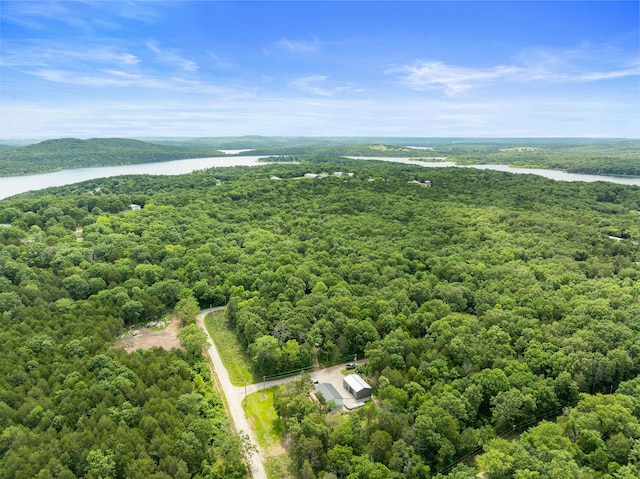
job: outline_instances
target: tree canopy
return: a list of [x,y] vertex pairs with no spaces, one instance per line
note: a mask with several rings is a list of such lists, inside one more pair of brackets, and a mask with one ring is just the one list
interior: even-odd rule
[[[195,306],[227,304],[227,317],[252,360],[255,375],[275,374],[356,354],[370,359],[360,372],[372,383],[377,400],[349,415],[330,415],[307,399],[304,385],[283,392],[280,406],[297,472],[306,477],[430,477],[481,445],[485,450],[476,463],[492,477],[543,477],[557,470],[570,477],[631,477],[637,465],[638,377],[640,366],[638,258],[640,188],[600,183],[559,183],[536,176],[464,169],[424,169],[411,165],[353,161],[324,155],[304,157],[298,164],[208,170],[176,177],[133,176],[102,179],[23,195],[2,201],[0,237],[0,339],[0,468],[3,477],[227,477],[243,475],[241,440],[230,434],[220,399],[211,391],[206,366],[198,353],[204,338],[190,325]],[[156,319],[174,308],[187,324],[181,335],[186,350],[125,352],[109,347],[125,325]],[[521,431],[542,418],[550,419],[515,439],[503,435]],[[471,477],[470,466],[458,466],[452,477]],[[123,211],[131,201],[144,206],[140,211]],[[329,174],[315,179],[301,178],[308,172]],[[333,171],[352,172],[353,176],[332,176]],[[410,183],[429,179],[430,188]]]

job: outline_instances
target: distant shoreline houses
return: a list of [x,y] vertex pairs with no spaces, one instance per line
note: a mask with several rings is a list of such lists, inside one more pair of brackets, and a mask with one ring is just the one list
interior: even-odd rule
[[[351,172],[344,173],[346,172],[336,171],[331,174],[327,172],[315,173],[306,173],[301,177],[297,177],[293,179],[299,179],[303,178],[308,179],[313,179],[330,177],[352,177],[356,174]],[[270,179],[273,180],[282,180],[282,178],[277,176],[271,176]]]
[[422,182],[421,182],[417,180],[413,180],[408,182],[410,184],[416,184],[423,187],[431,187],[431,185],[432,185],[430,180],[425,180]]
[[323,178],[331,176],[336,177],[341,177],[345,176],[352,177],[354,176],[354,173],[345,173],[340,171],[336,171],[331,174],[331,175],[327,172],[322,172],[318,174],[314,173],[305,173],[304,178],[312,179],[319,178]]

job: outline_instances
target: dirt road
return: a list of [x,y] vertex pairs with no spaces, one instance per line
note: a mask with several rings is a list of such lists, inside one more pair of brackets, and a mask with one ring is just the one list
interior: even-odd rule
[[200,311],[197,319],[198,325],[204,330],[211,345],[208,350],[217,378],[228,405],[229,413],[238,433],[247,435],[255,449],[255,453],[250,456],[249,461],[252,477],[255,479],[267,479],[267,475],[263,463],[263,454],[256,439],[254,432],[250,428],[242,407],[242,401],[244,397],[244,388],[233,386],[231,382],[227,371],[223,364],[217,349],[204,324],[204,317],[210,312],[224,309],[224,307],[218,307]]

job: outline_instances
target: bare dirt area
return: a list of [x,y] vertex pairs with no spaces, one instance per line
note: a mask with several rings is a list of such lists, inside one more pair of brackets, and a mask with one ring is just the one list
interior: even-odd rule
[[149,349],[155,347],[159,347],[168,350],[175,348],[181,348],[180,342],[177,338],[177,334],[179,330],[180,321],[174,318],[170,323],[163,328],[140,326],[128,330],[124,337],[114,343],[114,347],[118,347],[122,348],[127,352],[131,352],[140,349]]

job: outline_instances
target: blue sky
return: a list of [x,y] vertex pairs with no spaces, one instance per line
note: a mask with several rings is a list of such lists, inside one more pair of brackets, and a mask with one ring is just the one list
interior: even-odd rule
[[186,2],[116,1],[48,2],[0,0],[0,138],[283,135],[290,136],[549,137],[640,137],[640,99],[639,2],[472,2],[310,2]]

